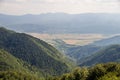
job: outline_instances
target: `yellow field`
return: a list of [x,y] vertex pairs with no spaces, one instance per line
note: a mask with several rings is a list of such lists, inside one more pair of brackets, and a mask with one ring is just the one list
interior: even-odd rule
[[63,40],[66,44],[79,45],[85,45],[93,42],[94,41],[99,40],[105,38],[103,35],[99,34],[46,34],[32,33],[28,33],[28,34],[41,39],[49,42],[49,40],[58,39],[59,39]]

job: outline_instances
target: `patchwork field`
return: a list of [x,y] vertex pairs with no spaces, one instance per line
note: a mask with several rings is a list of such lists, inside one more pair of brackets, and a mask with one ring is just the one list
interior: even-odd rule
[[59,39],[63,41],[67,44],[76,45],[85,45],[93,42],[97,40],[99,40],[105,38],[105,36],[100,34],[46,34],[32,33],[27,33],[33,36],[41,39],[49,43],[51,43],[52,40]]

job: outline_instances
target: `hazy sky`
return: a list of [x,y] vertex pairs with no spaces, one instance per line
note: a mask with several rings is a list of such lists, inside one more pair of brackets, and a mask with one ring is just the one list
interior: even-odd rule
[[102,13],[120,13],[120,0],[0,0],[0,13],[11,14],[17,14],[15,15],[24,14],[35,14],[46,13],[50,13],[61,12],[74,14],[83,13],[99,13],[97,12]]

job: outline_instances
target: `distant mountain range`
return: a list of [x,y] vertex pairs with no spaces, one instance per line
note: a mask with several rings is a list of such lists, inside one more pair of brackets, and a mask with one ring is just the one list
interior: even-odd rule
[[119,24],[120,18],[120,14],[115,14],[99,13],[95,13],[79,14],[73,14],[57,13],[46,13],[48,14],[32,15],[30,14],[18,16],[12,15],[8,15],[0,14],[0,24],[3,26],[7,26],[7,28],[22,32],[26,32],[43,33],[92,33],[109,34],[113,34],[120,33],[120,26],[119,28],[120,22]]
[[116,44],[120,44],[120,35],[116,36],[115,36],[107,38],[100,40],[96,41],[90,45],[102,46],[106,46]]

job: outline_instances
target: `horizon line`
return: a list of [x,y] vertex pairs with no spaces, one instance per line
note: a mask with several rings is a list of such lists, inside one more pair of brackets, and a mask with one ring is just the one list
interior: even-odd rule
[[114,13],[102,12],[92,12],[80,13],[71,13],[59,12],[48,12],[46,13],[40,13],[36,14],[32,13],[34,14],[30,13],[18,14],[11,14],[7,13],[9,14],[5,13],[0,13],[0,15],[7,15],[14,16],[18,16],[31,15],[39,15],[52,14],[62,14],[73,15],[77,15],[82,14],[80,15],[85,14],[120,14],[120,13]]

